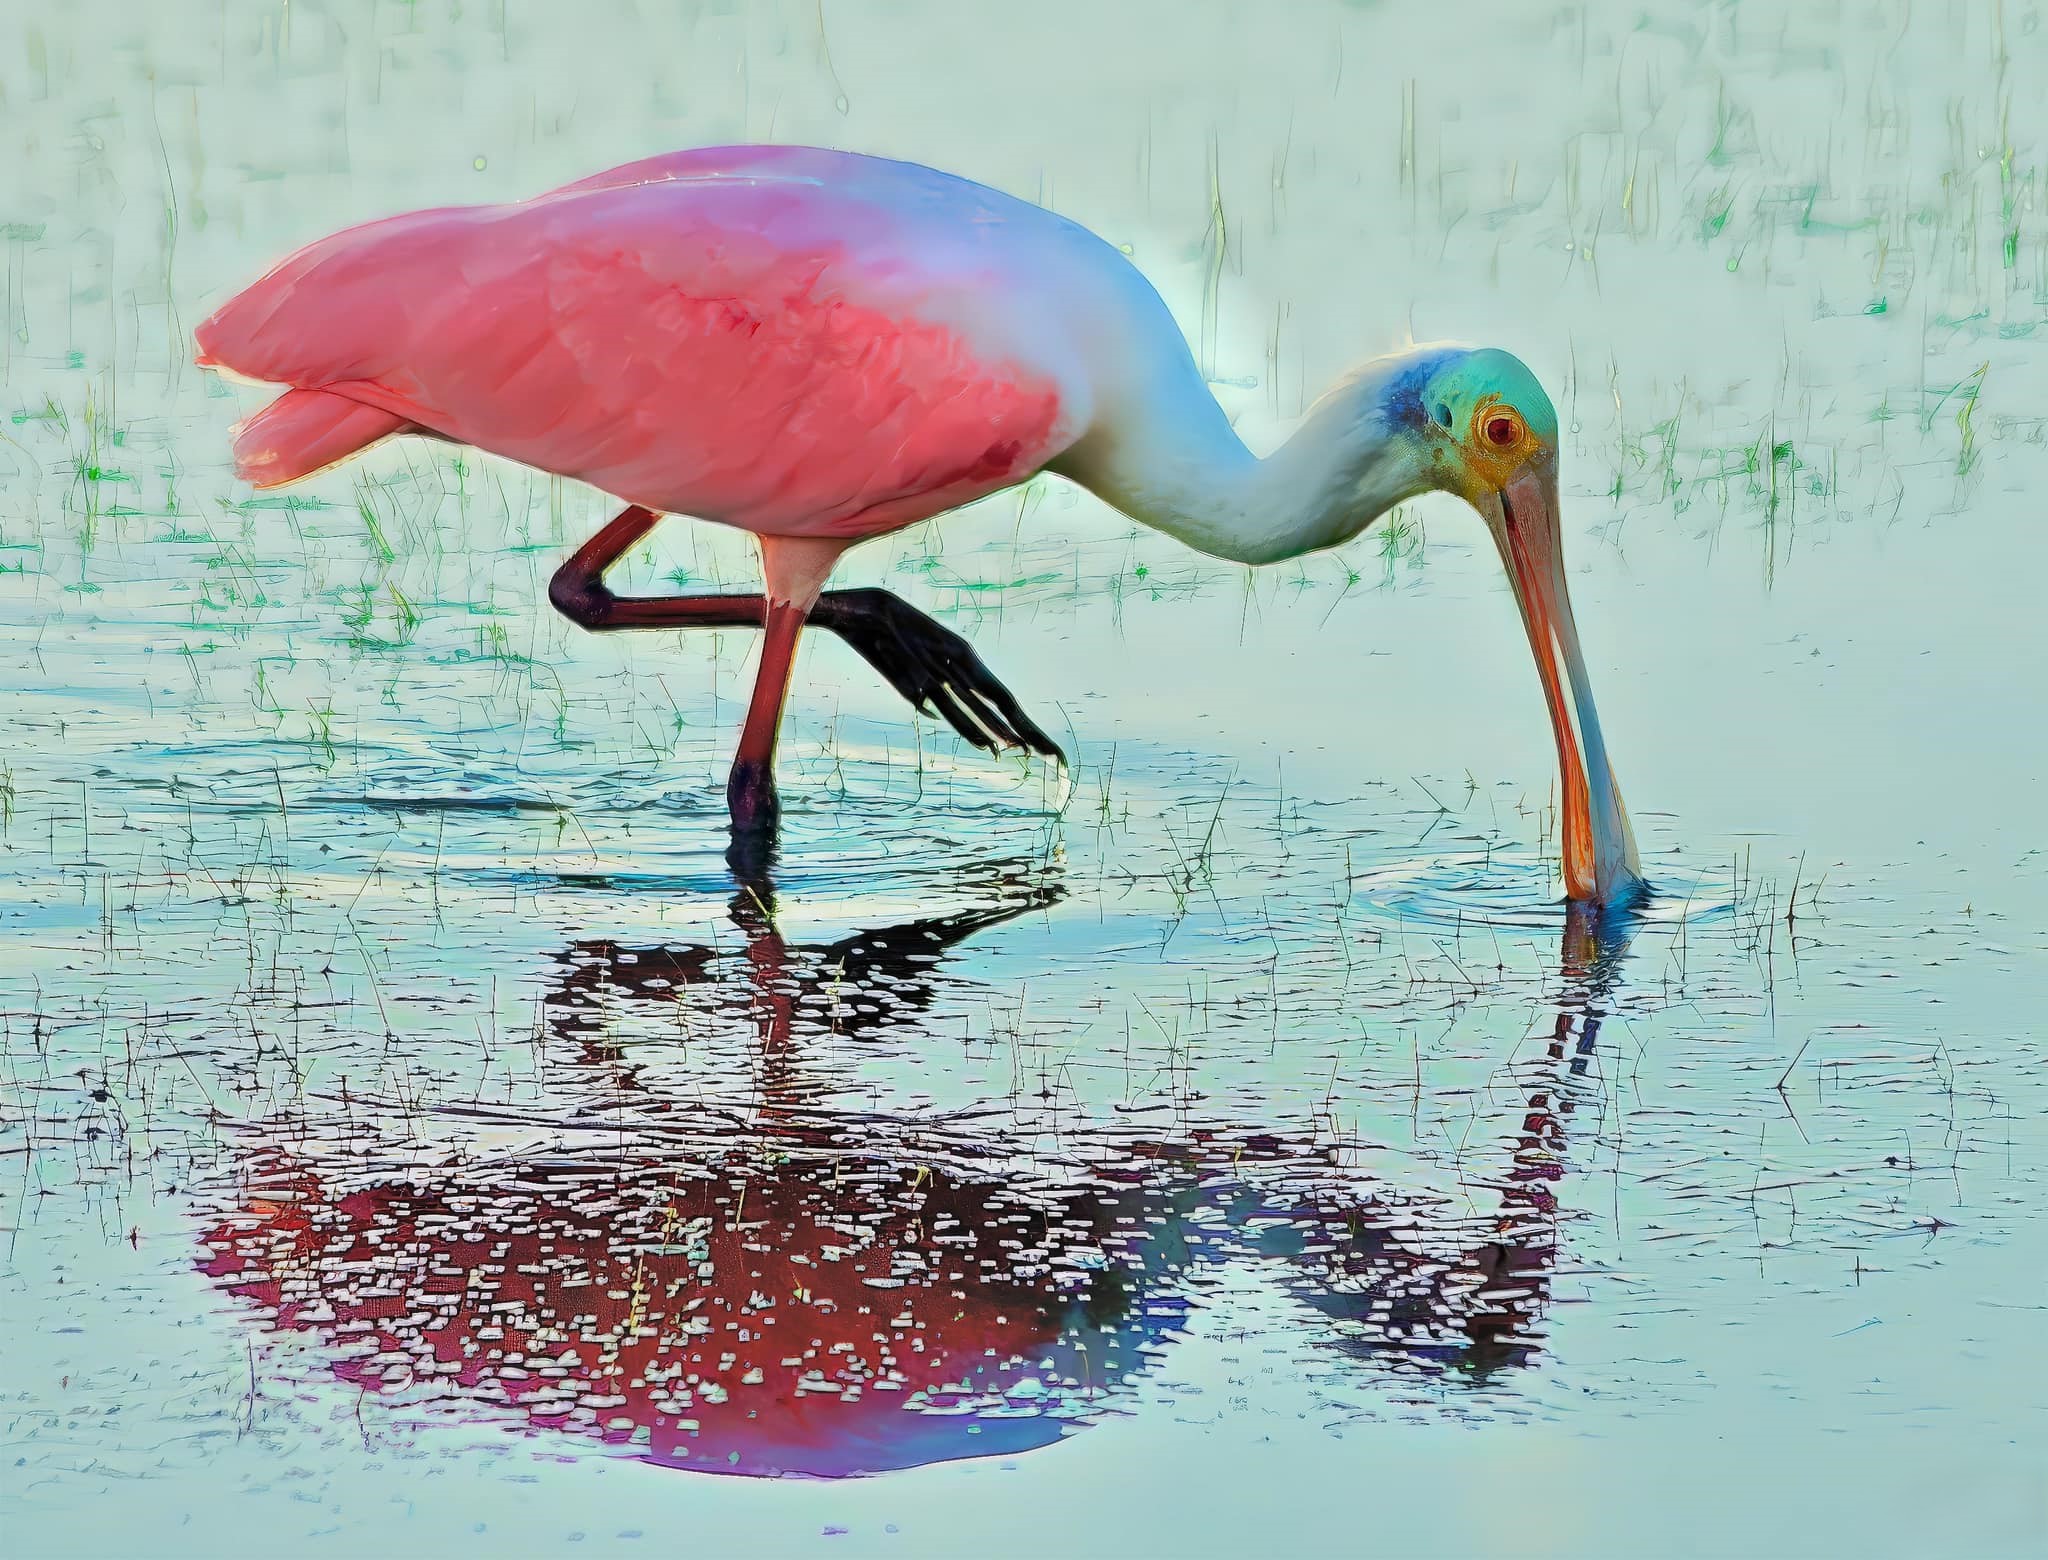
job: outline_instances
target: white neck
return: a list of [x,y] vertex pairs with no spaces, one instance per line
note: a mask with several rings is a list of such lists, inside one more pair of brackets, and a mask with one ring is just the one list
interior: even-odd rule
[[1261,459],[1241,442],[1205,385],[1184,382],[1155,390],[1135,414],[1108,420],[1056,463],[1054,467],[1136,520],[1211,555],[1250,564],[1275,562],[1339,544],[1356,535],[1392,506],[1432,486],[1409,441],[1389,434],[1377,414],[1377,400],[1367,384],[1344,385],[1318,406],[1285,445]]

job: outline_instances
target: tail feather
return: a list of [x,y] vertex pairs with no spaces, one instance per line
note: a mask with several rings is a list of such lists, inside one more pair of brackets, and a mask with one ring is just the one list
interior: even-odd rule
[[382,439],[413,427],[407,419],[329,391],[295,388],[233,427],[235,474],[259,488],[269,488],[295,481],[338,463]]

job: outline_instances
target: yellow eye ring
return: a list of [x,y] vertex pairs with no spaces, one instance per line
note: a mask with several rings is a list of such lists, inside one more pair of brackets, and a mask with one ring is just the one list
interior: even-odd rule
[[1480,438],[1493,449],[1504,452],[1520,445],[1526,436],[1526,428],[1520,415],[1510,407],[1494,406],[1484,410],[1478,419]]

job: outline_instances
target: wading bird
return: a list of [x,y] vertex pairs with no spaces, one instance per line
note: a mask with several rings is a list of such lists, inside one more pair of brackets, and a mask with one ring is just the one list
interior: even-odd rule
[[[629,164],[522,203],[417,211],[346,230],[301,249],[198,328],[199,363],[290,389],[235,430],[237,472],[265,488],[307,476],[394,434],[424,432],[586,482],[630,506],[576,552],[551,581],[551,602],[584,629],[762,626],[763,654],[727,788],[736,848],[769,849],[778,811],[772,764],[795,648],[806,620],[836,631],[920,709],[945,717],[972,742],[1064,755],[961,639],[886,591],[822,589],[844,551],[1050,470],[1087,488],[1131,517],[1222,559],[1268,564],[1346,542],[1396,503],[1431,490],[1460,495],[1483,515],[1507,567],[1541,675],[1560,760],[1563,876],[1573,901],[1618,905],[1641,890],[1637,857],[1598,721],[1565,587],[1557,506],[1557,420],[1551,401],[1522,362],[1502,350],[1428,346],[1375,361],[1325,396],[1281,450],[1259,459],[1234,434],[1159,294],[1113,245],[1047,210],[919,165],[796,146],[691,150]],[[755,534],[762,554],[764,594],[618,598],[602,576],[669,512],[720,522]]]

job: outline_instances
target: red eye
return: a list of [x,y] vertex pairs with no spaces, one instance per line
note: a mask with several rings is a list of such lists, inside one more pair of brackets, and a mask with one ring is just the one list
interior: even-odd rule
[[1508,415],[1496,415],[1485,423],[1485,436],[1495,447],[1506,448],[1519,442],[1522,433],[1518,420]]

